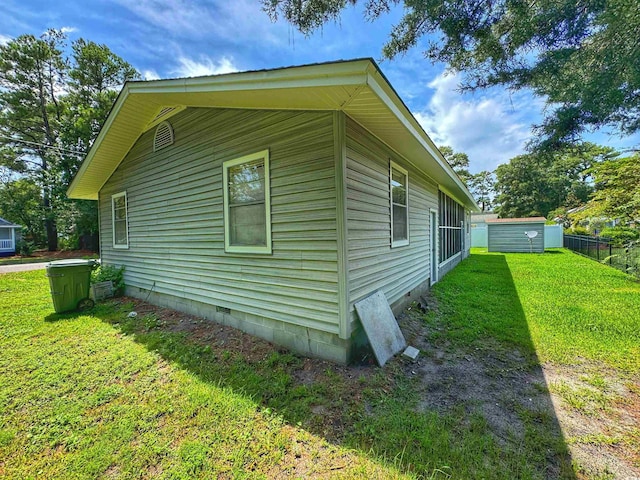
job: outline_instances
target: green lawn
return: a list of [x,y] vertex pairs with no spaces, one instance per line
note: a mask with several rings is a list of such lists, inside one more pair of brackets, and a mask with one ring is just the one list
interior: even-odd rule
[[[274,411],[261,402],[257,390],[273,391],[277,404],[297,393],[286,391],[289,375],[284,370],[295,357],[275,353],[261,365],[263,372],[250,372],[247,365],[227,351],[226,359],[217,358],[208,348],[187,341],[184,336],[155,329],[150,317],[127,321],[128,306],[101,305],[90,315],[54,315],[44,272],[0,275],[0,478],[35,478],[257,478],[296,472],[297,460],[303,463],[302,476],[323,476],[339,465],[347,476],[399,477],[395,467],[347,448],[331,445],[322,439],[284,421],[285,410]],[[297,392],[307,400],[314,393]],[[302,407],[291,401],[294,411]]]
[[469,345],[479,340],[490,337],[509,345],[519,345],[524,351],[535,352],[540,360],[568,364],[584,361],[598,361],[628,374],[640,374],[640,282],[630,276],[607,266],[564,250],[552,250],[542,254],[489,254],[480,250],[474,250],[474,254],[434,287],[435,296],[440,302],[449,330],[447,334],[458,345]]
[[[273,350],[250,360],[224,347],[164,326],[153,313],[127,318],[131,305],[110,302],[98,306],[89,314],[54,314],[43,271],[0,275],[0,478],[216,478],[547,478],[550,458],[561,458],[567,449],[562,440],[544,432],[546,419],[527,410],[520,412],[527,431],[521,441],[498,440],[483,415],[455,405],[446,412],[419,408],[421,387],[410,366],[397,359],[382,369],[374,367],[344,368],[316,361],[322,372],[310,383],[300,376],[310,362],[296,356]],[[440,313],[424,316],[426,327],[445,324],[446,328],[428,329],[431,343],[445,342],[461,356],[488,338],[507,349],[518,349],[551,362],[573,362],[577,357],[602,361],[629,374],[638,373],[639,285],[620,273],[569,253],[537,255],[473,255],[434,287]],[[559,472],[568,479],[573,475],[561,466]]]

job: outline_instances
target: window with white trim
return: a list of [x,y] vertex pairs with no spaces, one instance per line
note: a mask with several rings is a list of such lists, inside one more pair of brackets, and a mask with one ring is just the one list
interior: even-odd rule
[[223,162],[225,251],[237,253],[272,253],[271,236],[270,205],[269,166],[269,150],[259,152],[236,159]]
[[409,244],[408,204],[408,172],[392,161],[390,163],[390,174],[389,178],[390,182],[391,210],[391,246],[395,247]]
[[122,192],[112,195],[112,220],[113,242],[113,248],[129,248],[128,235],[128,224],[127,201],[127,196],[126,192]]

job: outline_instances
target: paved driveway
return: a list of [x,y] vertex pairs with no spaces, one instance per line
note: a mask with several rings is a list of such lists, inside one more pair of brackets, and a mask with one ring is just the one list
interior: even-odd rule
[[40,263],[34,263],[22,264],[8,265],[0,266],[0,274],[15,272],[29,271],[34,270],[43,270],[49,262],[42,262]]

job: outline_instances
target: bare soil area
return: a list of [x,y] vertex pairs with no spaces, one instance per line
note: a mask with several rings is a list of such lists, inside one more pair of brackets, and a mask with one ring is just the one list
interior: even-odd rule
[[[611,369],[584,361],[575,365],[541,364],[535,355],[525,355],[517,350],[507,350],[502,346],[488,341],[470,351],[462,351],[445,342],[432,342],[421,318],[422,310],[415,307],[404,312],[397,320],[408,342],[421,350],[422,354],[411,368],[421,379],[422,408],[445,412],[454,407],[462,405],[470,414],[480,412],[491,426],[493,434],[502,442],[523,442],[526,425],[522,420],[532,418],[543,427],[547,436],[556,437],[567,445],[571,460],[577,467],[579,478],[599,478],[640,479],[640,378],[621,378]],[[558,477],[566,459],[549,457],[548,478]],[[435,304],[430,298],[421,305]],[[599,379],[595,387],[592,378]]]

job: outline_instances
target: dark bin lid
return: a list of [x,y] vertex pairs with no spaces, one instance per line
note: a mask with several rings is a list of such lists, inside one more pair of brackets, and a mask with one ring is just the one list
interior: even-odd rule
[[67,259],[65,260],[60,260],[51,262],[46,266],[49,268],[63,267],[84,266],[92,266],[96,264],[96,260],[90,259]]

